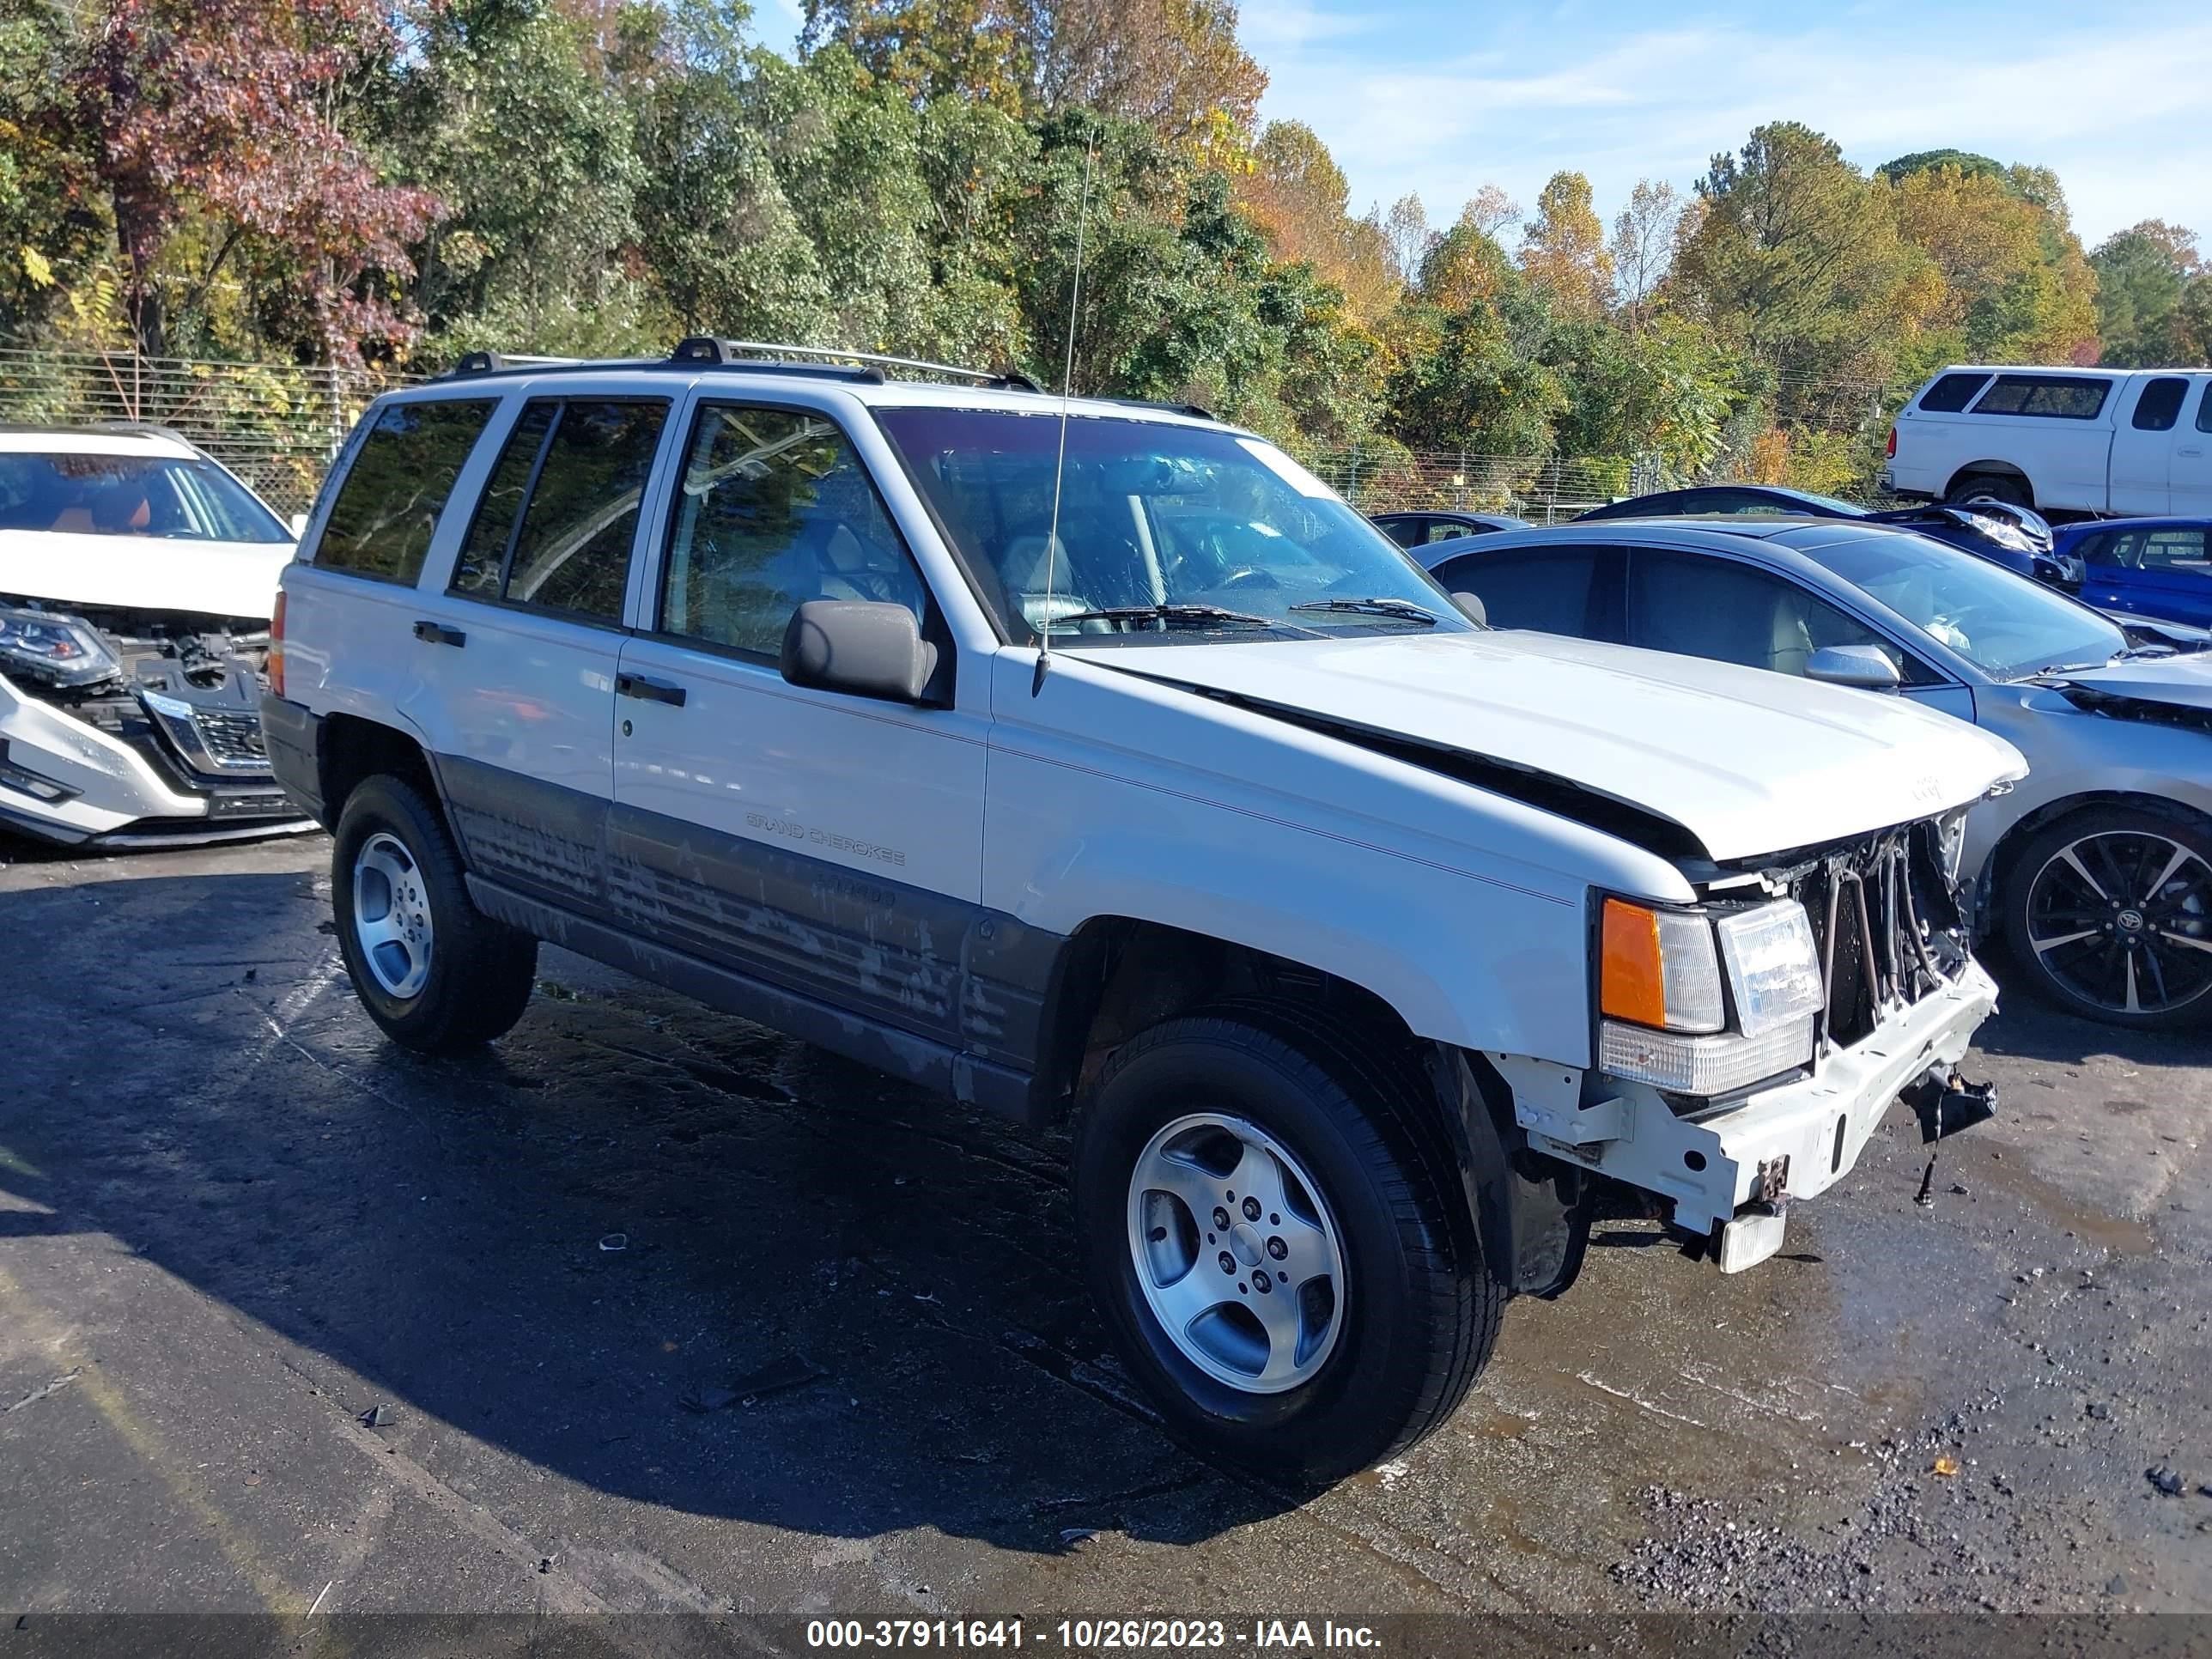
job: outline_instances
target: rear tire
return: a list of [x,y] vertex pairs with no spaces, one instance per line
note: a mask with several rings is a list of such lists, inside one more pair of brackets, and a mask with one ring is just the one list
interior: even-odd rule
[[2190,1030],[2212,1024],[2212,828],[2199,820],[2122,806],[2096,806],[2070,813],[2033,835],[2009,864],[2002,901],[2008,947],[2022,972],[2045,999],[2077,1015],[2112,1024],[2143,1030]]
[[1946,504],[1956,506],[1979,501],[1996,501],[2031,509],[2033,506],[2032,493],[2025,481],[2011,475],[1990,473],[1972,473],[1956,481],[1945,498]]
[[341,952],[358,998],[376,1024],[396,1042],[422,1053],[451,1053],[503,1036],[522,1016],[534,985],[537,939],[482,915],[469,898],[459,852],[442,819],[411,785],[387,774],[362,781],[348,796],[335,832],[332,862],[333,905]]
[[1136,1036],[1111,1058],[1075,1127],[1073,1165],[1077,1225],[1088,1275],[1120,1354],[1177,1437],[1203,1454],[1293,1483],[1328,1483],[1382,1461],[1435,1430],[1461,1403],[1492,1351],[1506,1293],[1487,1268],[1426,1081],[1413,1065],[1378,1057],[1374,1042],[1243,1006],[1169,1020]]

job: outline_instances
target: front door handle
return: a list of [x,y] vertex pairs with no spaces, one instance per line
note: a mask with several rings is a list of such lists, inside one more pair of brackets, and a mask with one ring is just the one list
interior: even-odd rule
[[2203,458],[2204,452],[2201,447],[2184,447],[2177,450],[2177,454],[2182,457],[2192,459]]
[[684,687],[674,683],[624,672],[617,673],[615,687],[618,695],[680,707],[685,704],[687,693]]
[[413,623],[413,632],[417,640],[459,647],[465,647],[466,635],[464,631],[431,620],[419,619]]

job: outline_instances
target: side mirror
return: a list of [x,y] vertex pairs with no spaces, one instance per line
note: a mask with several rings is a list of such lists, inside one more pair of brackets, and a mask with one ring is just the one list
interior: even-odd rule
[[308,514],[303,512],[295,512],[290,515],[287,522],[289,532],[295,540],[303,535],[308,522]]
[[1850,645],[1820,648],[1812,653],[1804,673],[1806,678],[1827,684],[1880,691],[1895,691],[1902,683],[1899,669],[1887,654],[1875,646]]
[[920,702],[937,669],[937,647],[923,641],[914,612],[897,604],[855,600],[815,600],[800,604],[787,624],[780,654],[782,678],[795,685],[908,703]]
[[1449,594],[1453,604],[1470,620],[1480,627],[1487,627],[1486,607],[1480,596],[1469,592],[1457,591]]

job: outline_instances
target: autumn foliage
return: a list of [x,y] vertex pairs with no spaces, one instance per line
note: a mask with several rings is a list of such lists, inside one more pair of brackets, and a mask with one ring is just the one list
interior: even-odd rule
[[1787,120],[1760,126],[1692,182],[1646,179],[1614,204],[1565,166],[1524,208],[1468,159],[1463,205],[1432,222],[1419,198],[1364,204],[1317,132],[1258,116],[1267,74],[1242,43],[1232,0],[809,0],[793,49],[769,50],[740,0],[0,0],[0,335],[18,344],[134,344],[147,353],[424,369],[477,347],[587,356],[659,351],[678,332],[708,331],[1009,365],[1058,381],[1087,163],[1089,269],[1074,340],[1080,389],[1200,403],[1310,448],[1638,458],[1682,477],[1731,472],[1841,489],[1869,482],[1896,399],[1948,361],[2200,362],[2212,343],[2212,277],[2189,230],[2151,220],[2085,251],[2051,173],[1958,150],[1927,149],[1863,172],[1823,135]]

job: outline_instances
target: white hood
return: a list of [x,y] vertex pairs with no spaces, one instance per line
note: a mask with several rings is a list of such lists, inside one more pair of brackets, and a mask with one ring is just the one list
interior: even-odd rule
[[293,544],[212,542],[185,538],[0,530],[0,595],[31,598],[57,605],[186,612],[265,621],[270,617],[281,570],[293,558]]
[[2026,775],[2021,753],[2003,740],[1899,696],[1832,687],[1765,671],[1520,631],[1238,645],[1126,647],[1084,653],[1091,660],[1474,755],[1565,780],[1680,823],[1717,860],[1736,860],[1832,841],[1920,818],[1978,799],[1996,782]]

